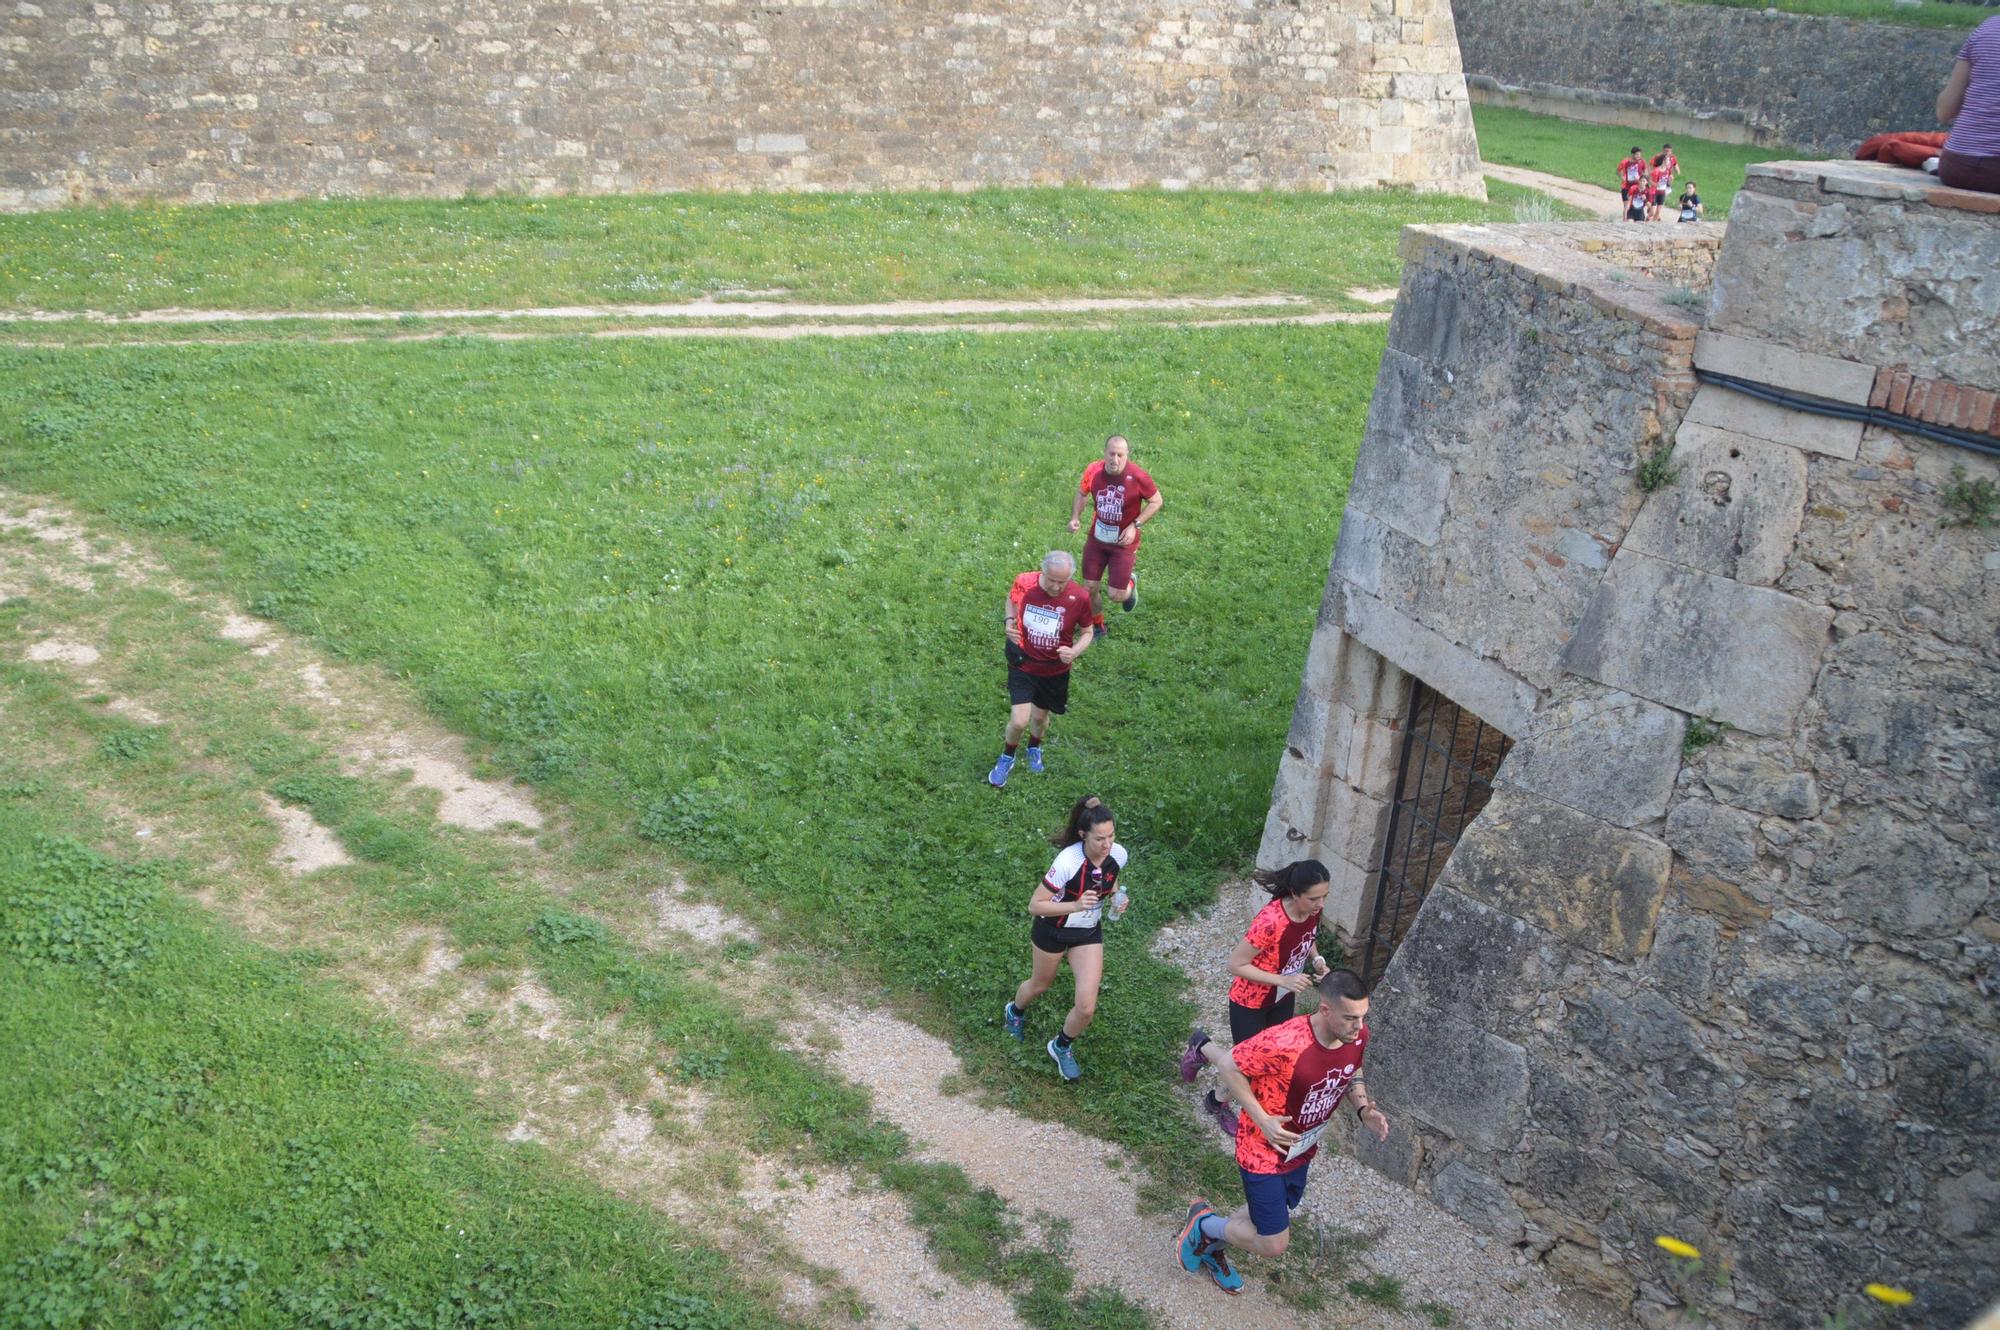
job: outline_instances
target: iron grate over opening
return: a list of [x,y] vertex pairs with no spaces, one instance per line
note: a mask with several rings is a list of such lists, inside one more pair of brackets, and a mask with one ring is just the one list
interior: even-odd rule
[[1513,741],[1506,735],[1421,682],[1414,684],[1399,757],[1397,777],[1387,833],[1375,868],[1373,902],[1360,938],[1362,978],[1372,984],[1386,968],[1389,958],[1415,918],[1423,898],[1442,871],[1465,826],[1483,810],[1491,796],[1493,778]]

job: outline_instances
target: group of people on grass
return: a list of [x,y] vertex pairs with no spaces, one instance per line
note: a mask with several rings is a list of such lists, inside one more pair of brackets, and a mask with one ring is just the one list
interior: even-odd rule
[[[1221,1092],[1208,1091],[1203,1105],[1235,1146],[1245,1202],[1224,1216],[1199,1197],[1190,1204],[1178,1240],[1181,1265],[1233,1294],[1244,1285],[1228,1254],[1232,1248],[1267,1256],[1282,1255],[1321,1135],[1342,1103],[1350,1100],[1363,1127],[1386,1140],[1389,1120],[1367,1095],[1361,1066],[1367,1040],[1368,989],[1354,972],[1330,967],[1317,946],[1331,875],[1317,860],[1302,860],[1254,879],[1270,896],[1228,958],[1231,1046],[1226,1049],[1197,1028],[1183,1050],[1179,1070],[1187,1083],[1211,1067]],[[1156,482],[1133,462],[1127,439],[1112,435],[1101,459],[1084,469],[1069,517],[1072,533],[1090,516],[1078,585],[1076,559],[1059,549],[1014,580],[1003,609],[1009,712],[1002,754],[986,777],[990,786],[1005,788],[1025,737],[1028,771],[1040,774],[1049,721],[1067,710],[1069,676],[1078,656],[1109,634],[1103,617],[1107,597],[1128,611],[1136,607],[1138,528],[1158,514],[1164,502]],[[1126,910],[1128,850],[1116,840],[1116,817],[1101,797],[1078,799],[1053,843],[1057,855],[1029,897],[1031,969],[1001,1010],[1004,1032],[1024,1042],[1031,1008],[1068,963],[1074,984],[1073,1001],[1045,1050],[1066,1082],[1083,1076],[1075,1044],[1094,1019],[1104,968],[1104,926]],[[1312,991],[1319,999],[1313,1013],[1296,1015],[1297,997]]]
[[[1679,163],[1670,143],[1663,143],[1660,151],[1649,159],[1639,147],[1633,146],[1616,169],[1624,219],[1628,221],[1659,221],[1674,180],[1679,173]],[[1693,222],[1702,219],[1703,207],[1695,181],[1686,181],[1678,202],[1678,222]]]

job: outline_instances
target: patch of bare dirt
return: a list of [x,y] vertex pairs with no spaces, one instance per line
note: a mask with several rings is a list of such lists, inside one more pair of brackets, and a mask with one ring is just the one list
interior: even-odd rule
[[1391,304],[1397,299],[1399,292],[1398,288],[1371,288],[1357,287],[1346,290],[1349,297],[1363,303],[1374,304]]
[[27,660],[39,663],[53,663],[77,667],[87,666],[97,663],[101,658],[100,652],[95,648],[86,644],[56,637],[31,644],[23,654]]
[[775,1187],[769,1169],[758,1169],[741,1199],[751,1210],[774,1221],[794,1249],[806,1254],[816,1263],[831,1268],[851,1286],[871,1290],[872,1324],[884,1326],[976,1327],[980,1330],[1016,1330],[1022,1324],[1010,1300],[990,1286],[962,1284],[940,1270],[917,1232],[908,1225],[901,1198],[877,1188],[859,1186],[843,1173],[820,1176],[808,1184]]
[[440,795],[437,817],[445,824],[476,831],[493,831],[512,826],[540,829],[545,821],[523,787],[474,777],[457,745],[449,741],[422,747],[407,737],[376,735],[343,749],[343,757],[352,765],[380,772],[408,772],[412,784]]
[[278,828],[280,840],[271,857],[271,863],[294,876],[302,876],[320,869],[348,864],[354,862],[336,835],[318,822],[304,809],[286,805],[267,795],[261,797],[266,815]]
[[756,942],[759,936],[751,925],[711,904],[687,898],[685,883],[677,879],[670,885],[652,892],[648,898],[655,912],[654,944],[659,944],[661,931],[675,931],[686,934],[703,943],[722,944],[734,940]]
[[113,713],[147,726],[157,726],[163,723],[162,717],[150,708],[129,698],[118,697],[113,699],[106,704],[106,710]]

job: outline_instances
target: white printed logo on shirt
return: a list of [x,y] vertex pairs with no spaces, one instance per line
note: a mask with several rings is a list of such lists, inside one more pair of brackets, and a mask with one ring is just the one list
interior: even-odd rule
[[1281,972],[1286,975],[1302,973],[1306,967],[1313,952],[1313,945],[1316,938],[1316,927],[1302,936],[1290,955],[1285,959]]
[[1034,605],[1023,607],[1021,618],[1023,631],[1028,641],[1038,648],[1051,649],[1061,646],[1061,636],[1064,616],[1059,606]]

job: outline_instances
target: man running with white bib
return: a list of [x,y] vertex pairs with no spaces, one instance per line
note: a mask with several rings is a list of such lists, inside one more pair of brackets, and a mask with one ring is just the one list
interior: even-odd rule
[[1105,586],[1126,612],[1137,605],[1135,565],[1141,527],[1158,513],[1164,502],[1157,485],[1146,471],[1130,461],[1130,445],[1122,435],[1107,438],[1103,459],[1089,464],[1082,474],[1068,527],[1073,532],[1080,530],[1086,505],[1093,516],[1081,563],[1081,576],[1091,593],[1094,628],[1098,636],[1108,636],[1104,622]]

